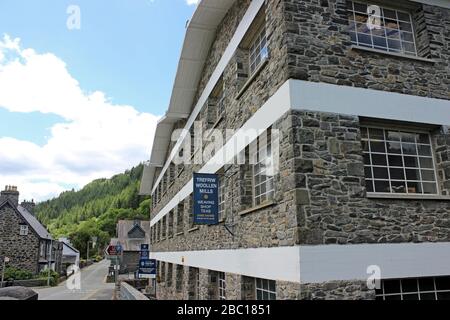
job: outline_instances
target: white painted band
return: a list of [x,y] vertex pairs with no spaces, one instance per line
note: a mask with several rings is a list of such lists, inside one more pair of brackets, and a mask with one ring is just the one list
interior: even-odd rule
[[382,279],[409,278],[450,275],[450,243],[426,243],[418,244],[406,243],[404,244],[377,244],[300,246],[247,249],[174,252],[152,252],[151,257],[160,261],[199,268],[242,275],[259,278],[293,282],[298,283],[320,283],[328,281],[344,280],[355,280],[366,281],[370,275],[366,272],[369,266],[375,265],[380,267]]

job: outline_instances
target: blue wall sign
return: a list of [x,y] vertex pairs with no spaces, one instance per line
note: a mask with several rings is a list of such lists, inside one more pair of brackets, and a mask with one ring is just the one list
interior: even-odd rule
[[194,182],[194,201],[193,208],[194,224],[202,224],[211,225],[218,224],[219,208],[219,198],[218,194],[219,186],[219,176],[214,174],[202,174],[194,173],[193,184]]
[[141,259],[139,263],[139,278],[156,278],[157,263],[156,260],[152,259]]

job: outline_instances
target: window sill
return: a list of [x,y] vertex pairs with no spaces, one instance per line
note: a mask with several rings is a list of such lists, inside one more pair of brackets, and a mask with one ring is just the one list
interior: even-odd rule
[[199,227],[195,227],[190,229],[189,228],[188,233],[191,233],[195,231],[199,230]]
[[383,194],[371,193],[367,193],[367,198],[372,199],[383,199],[404,200],[427,200],[446,201],[450,201],[450,196],[432,195],[419,195],[421,194],[413,195],[391,194]]
[[276,204],[274,201],[270,201],[260,205],[250,208],[240,212],[239,215],[239,216],[243,216],[260,210],[270,207]]
[[184,232],[179,232],[175,234],[175,236],[179,236],[184,235]]
[[244,93],[255,79],[265,66],[268,63],[269,59],[265,59],[258,67],[255,71],[244,84],[237,95],[236,100],[238,100]]
[[431,59],[408,55],[399,53],[389,52],[377,49],[365,47],[354,45],[350,46],[351,50],[359,51],[363,51],[381,54],[388,56],[392,56],[406,59],[429,63],[434,64],[436,63],[436,61]]

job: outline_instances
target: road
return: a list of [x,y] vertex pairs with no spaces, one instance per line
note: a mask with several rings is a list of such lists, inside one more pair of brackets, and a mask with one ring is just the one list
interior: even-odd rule
[[66,287],[66,282],[61,283],[59,286],[50,288],[38,288],[34,289],[39,295],[39,300],[112,300],[114,289],[114,283],[104,283],[107,275],[110,262],[106,260],[90,266],[81,271],[81,285],[79,290],[72,290]]

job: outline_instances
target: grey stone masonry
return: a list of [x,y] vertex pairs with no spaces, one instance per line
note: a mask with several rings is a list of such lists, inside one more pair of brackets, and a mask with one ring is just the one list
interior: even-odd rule
[[[7,266],[13,267],[28,271],[34,274],[38,273],[39,269],[38,270],[39,249],[40,239],[36,233],[30,227],[27,235],[20,235],[20,226],[27,223],[18,213],[9,201],[8,202],[0,207],[0,256],[2,261],[4,256],[10,258],[10,262]],[[0,271],[2,268],[2,262],[0,265]]]
[[[280,131],[280,172],[274,176],[274,197],[260,205],[255,205],[252,165],[226,165],[218,172],[224,180],[226,205],[222,221],[216,226],[196,226],[191,225],[192,197],[188,196],[172,209],[172,213],[152,227],[152,251],[159,252],[255,248],[303,245],[444,242],[450,242],[450,201],[444,199],[450,195],[450,132],[448,127],[417,123],[431,133],[440,197],[426,199],[376,198],[368,196],[365,181],[361,127],[372,122],[397,126],[408,126],[412,123],[398,123],[385,119],[365,119],[355,115],[315,112],[312,104],[307,111],[288,111],[270,127]],[[352,45],[348,29],[347,2],[343,0],[267,0],[257,19],[262,17],[266,32],[269,58],[251,79],[249,75],[247,42],[256,31],[254,25],[225,68],[221,81],[226,112],[219,118],[215,110],[218,97],[212,96],[196,118],[205,126],[223,131],[240,129],[288,79],[295,79],[450,100],[450,10],[410,1],[395,1],[395,6],[409,10],[413,19],[418,56],[414,57],[369,51]],[[195,269],[187,265],[179,266],[174,264],[170,286],[162,273],[157,287],[158,299],[208,299],[218,295],[213,270]],[[375,292],[359,281],[340,281],[306,284],[276,281],[276,299],[375,299]],[[236,0],[219,26],[197,89],[196,98],[200,97],[249,5],[251,0]],[[153,220],[203,166],[198,164],[172,166],[156,189],[151,215]],[[226,273],[226,299],[255,298],[255,278]],[[181,119],[173,129],[183,128],[187,121]],[[393,1],[375,1],[382,4],[393,5]],[[168,156],[176,143],[172,142],[167,151]],[[159,265],[167,270],[168,263]],[[162,169],[156,168],[156,178]],[[195,282],[201,285],[197,293]],[[192,150],[179,151],[190,154]]]

